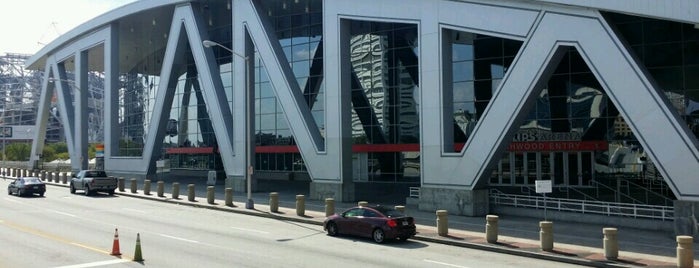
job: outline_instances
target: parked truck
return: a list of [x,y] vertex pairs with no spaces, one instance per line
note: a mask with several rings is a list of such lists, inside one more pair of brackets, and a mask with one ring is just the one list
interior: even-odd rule
[[107,176],[106,171],[96,170],[83,170],[74,175],[73,173],[70,183],[70,193],[75,194],[77,190],[82,190],[86,196],[90,195],[97,192],[105,192],[109,194],[109,195],[113,195],[117,186],[117,178]]

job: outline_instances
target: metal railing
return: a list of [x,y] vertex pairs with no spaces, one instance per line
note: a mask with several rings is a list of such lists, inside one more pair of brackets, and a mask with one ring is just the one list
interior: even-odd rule
[[674,207],[621,203],[615,203],[596,201],[568,199],[553,198],[538,196],[532,196],[505,194],[497,191],[491,191],[490,196],[491,204],[503,206],[510,206],[527,208],[556,210],[557,211],[573,212],[587,214],[595,214],[611,216],[620,216],[638,218],[654,219],[666,221],[674,221]]

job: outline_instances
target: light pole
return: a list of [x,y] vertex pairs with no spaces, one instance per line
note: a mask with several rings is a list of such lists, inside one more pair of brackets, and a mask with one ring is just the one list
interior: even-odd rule
[[252,148],[251,144],[254,142],[252,138],[252,121],[250,118],[251,113],[249,95],[250,97],[250,87],[248,79],[249,73],[249,57],[240,54],[235,52],[231,49],[222,45],[222,44],[209,40],[203,40],[202,42],[203,46],[209,48],[215,46],[220,47],[228,51],[232,54],[245,60],[245,81],[244,100],[246,101],[245,114],[244,112],[245,120],[245,153],[244,157],[245,167],[244,175],[247,186],[247,194],[246,209],[254,209],[254,202],[251,196],[251,176],[253,172],[253,167],[250,159],[252,152]]

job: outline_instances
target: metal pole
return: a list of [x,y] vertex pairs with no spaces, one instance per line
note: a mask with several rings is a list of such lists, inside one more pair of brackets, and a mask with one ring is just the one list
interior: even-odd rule
[[254,209],[254,202],[251,195],[251,189],[252,185],[251,181],[251,177],[253,170],[251,159],[250,159],[253,153],[252,148],[252,144],[254,141],[252,135],[253,129],[252,131],[251,108],[250,92],[249,77],[249,57],[247,56],[243,59],[245,59],[245,94],[244,94],[246,103],[245,110],[245,122],[246,140],[245,165],[246,169],[245,172],[245,176],[247,183],[247,196],[246,209]]

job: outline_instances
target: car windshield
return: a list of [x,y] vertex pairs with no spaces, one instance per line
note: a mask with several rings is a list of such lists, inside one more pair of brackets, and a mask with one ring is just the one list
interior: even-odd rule
[[402,217],[405,215],[399,211],[392,208],[381,206],[375,206],[377,207],[372,207],[383,214],[387,217],[391,218]]
[[41,180],[38,178],[26,178],[24,179],[25,183],[33,184],[40,183],[41,183]]

